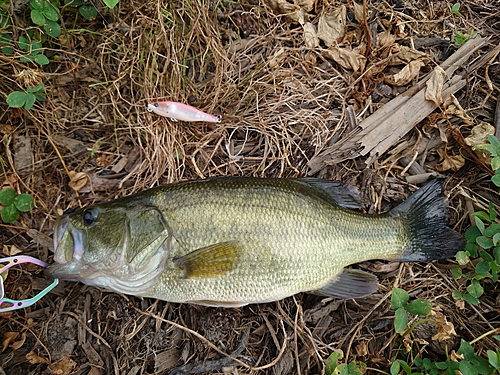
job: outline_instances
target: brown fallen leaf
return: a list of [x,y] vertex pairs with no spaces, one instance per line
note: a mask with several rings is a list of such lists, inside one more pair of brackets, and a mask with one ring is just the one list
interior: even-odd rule
[[377,34],[377,39],[378,47],[383,48],[388,47],[394,44],[397,39],[397,37],[388,30],[382,32]]
[[68,184],[72,189],[78,192],[80,190],[84,187],[86,186],[89,181],[89,177],[86,173],[73,171],[69,172],[70,181]]
[[397,73],[393,75],[385,77],[384,81],[389,84],[397,86],[404,86],[411,82],[415,78],[419,75],[421,67],[425,66],[424,61],[419,60],[412,61],[404,67]]
[[447,78],[446,72],[438,65],[433,71],[430,79],[426,82],[425,99],[432,101],[439,107],[444,101],[442,94],[444,83]]
[[13,349],[11,350],[17,350],[22,347],[25,342],[26,338],[26,334],[25,333],[21,333],[21,338],[18,340],[13,342],[9,347]]
[[4,352],[10,344],[16,340],[19,335],[19,332],[5,332],[3,335],[2,348],[1,352]]
[[49,368],[52,374],[57,375],[69,375],[77,365],[75,361],[74,361],[69,357],[64,357],[60,359],[60,360],[49,366]]
[[459,154],[450,156],[446,151],[445,146],[436,150],[443,160],[441,163],[436,164],[436,168],[439,172],[443,172],[449,170],[456,172],[465,164],[465,160],[463,156]]
[[[488,140],[488,135],[494,135],[496,130],[493,126],[485,122],[481,122],[477,125],[471,129],[471,134],[464,139],[466,144],[471,147],[485,144],[489,143]],[[491,161],[491,154],[485,150],[476,149],[474,151],[478,158],[486,164],[489,165]]]
[[319,40],[317,35],[315,26],[309,22],[307,22],[303,25],[304,33],[304,40],[306,47],[310,48],[314,48],[318,46],[319,44]]
[[446,316],[439,311],[439,308],[433,308],[430,313],[438,327],[438,333],[432,337],[432,340],[445,341],[451,338],[456,335],[456,333],[453,323],[447,321]]
[[460,118],[467,124],[473,124],[473,119],[468,115],[454,95],[450,95],[449,97],[445,98],[444,97],[445,101],[443,105],[444,105],[446,109],[445,113],[450,116],[454,115]]
[[[279,14],[283,14],[292,20],[297,22],[303,25],[305,22],[307,11],[299,5],[295,3],[294,4],[290,3],[285,0],[266,0],[267,5],[272,9]],[[314,2],[311,3],[314,4]]]
[[325,9],[321,14],[318,21],[318,28],[317,37],[322,40],[329,47],[335,44],[339,40],[343,38],[345,34],[346,18],[346,7],[343,5],[339,7],[334,9]]
[[34,351],[30,351],[30,352],[26,354],[26,358],[30,364],[49,364],[50,362],[48,359],[37,355]]
[[[352,6],[353,4],[353,9],[355,18],[358,23],[362,25],[365,21],[364,12],[364,8],[362,4],[359,4],[353,1]],[[369,18],[369,14],[367,14],[366,16],[367,20]]]
[[6,245],[4,245],[3,248],[3,253],[8,256],[14,256],[18,254],[22,253],[22,250],[18,248],[14,245],[12,245],[9,247]]
[[350,70],[357,71],[363,71],[366,63],[366,59],[364,56],[357,52],[348,48],[330,47],[331,48],[321,51],[326,57],[330,58],[343,67]]

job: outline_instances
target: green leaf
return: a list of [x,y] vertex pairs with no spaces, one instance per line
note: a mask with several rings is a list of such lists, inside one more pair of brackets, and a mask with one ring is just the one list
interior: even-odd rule
[[447,362],[436,362],[435,364],[436,368],[441,370],[445,370],[449,367],[448,366]]
[[476,298],[478,298],[484,293],[484,289],[479,282],[480,281],[474,280],[472,280],[471,283],[466,289],[469,294]]
[[29,93],[35,93],[43,89],[44,85],[43,83],[39,83],[38,85],[34,87],[28,88],[25,90]]
[[494,206],[492,202],[489,202],[489,212],[490,220],[493,221],[497,216],[497,214],[494,208]]
[[466,247],[466,255],[467,255],[471,258],[477,258],[478,254],[478,248],[476,244],[474,243],[467,242]]
[[490,266],[489,262],[481,262],[476,265],[476,273],[483,275],[487,275],[491,269]]
[[495,233],[493,236],[492,240],[495,247],[497,245],[500,240],[500,233]]
[[33,199],[31,195],[22,193],[16,196],[14,200],[14,203],[17,209],[22,212],[28,212],[32,209],[33,205]]
[[343,358],[343,354],[340,350],[340,352],[335,351],[330,355],[326,361],[325,368],[325,375],[333,375],[338,365],[338,360],[342,358]]
[[22,107],[25,103],[26,101],[27,95],[25,92],[15,91],[9,94],[6,99],[7,104],[12,108],[18,108]]
[[40,10],[34,9],[31,12],[31,19],[33,23],[39,26],[41,26],[45,24],[46,20],[45,16],[43,14]]
[[33,106],[36,100],[36,96],[34,94],[30,93],[26,95],[26,101],[24,105],[24,107],[26,110],[30,110]]
[[18,47],[22,50],[26,51],[30,51],[31,47],[31,41],[27,38],[24,36],[20,36],[19,39],[18,43]]
[[[484,144],[482,145],[473,146],[472,149],[475,150],[484,150],[488,152],[494,156],[494,157],[497,156],[496,149],[492,144]],[[457,36],[459,36],[464,39],[467,40],[467,38],[463,33],[457,32]]]
[[97,10],[93,5],[87,4],[86,4],[79,7],[79,12],[84,18],[88,20],[92,20],[96,18],[98,13],[97,14]]
[[496,137],[495,136],[490,134],[490,135],[487,136],[487,138],[491,145],[498,149],[500,146],[500,140]]
[[493,222],[487,227],[485,229],[483,234],[486,236],[491,237],[495,234],[498,233],[500,233],[500,224]]
[[500,352],[491,350],[487,350],[487,352],[488,360],[491,366],[498,370],[500,369]]
[[10,205],[14,203],[15,195],[15,191],[12,189],[2,189],[4,190],[0,190],[0,203],[5,206]]
[[451,11],[454,14],[458,14],[460,9],[461,5],[460,3],[456,3],[452,6]]
[[496,156],[498,157],[494,157],[491,161],[491,165],[493,170],[495,171],[500,168],[500,157]]
[[[480,232],[483,234],[485,229],[485,226],[483,222],[480,218],[476,216],[476,225]],[[475,213],[471,215],[473,215],[473,216],[477,213]]]
[[483,211],[477,211],[479,212],[474,212],[472,215],[473,217],[481,219],[483,221],[489,222],[490,221],[490,217],[489,213],[487,213]]
[[19,212],[14,205],[15,204],[12,204],[4,206],[0,213],[1,215],[2,221],[5,223],[10,223],[18,219],[19,215]]
[[477,227],[478,226],[471,226],[466,230],[465,235],[466,240],[469,242],[475,243],[477,237],[481,235],[481,233]]
[[478,236],[476,240],[477,244],[483,248],[484,249],[488,249],[492,247],[493,247],[493,243],[492,239],[485,236]]
[[497,246],[493,251],[493,256],[495,260],[496,263],[500,265],[500,246]]
[[459,349],[457,351],[458,354],[463,354],[465,359],[467,360],[471,360],[475,356],[473,347],[467,342],[465,340],[461,339],[461,341]]
[[491,178],[491,181],[498,187],[500,187],[500,175],[496,174]]
[[390,369],[390,374],[393,375],[398,375],[400,370],[401,365],[400,365],[399,361],[394,361],[391,366]]
[[478,375],[478,372],[474,365],[473,366],[470,362],[462,360],[462,361],[459,362],[459,368],[460,372],[464,375]]
[[403,307],[407,304],[409,300],[409,296],[407,292],[405,290],[398,288],[393,288],[391,298],[391,304],[392,308],[396,310],[397,309]]
[[43,11],[42,10],[46,7],[46,4],[44,0],[30,0],[29,3],[30,8],[37,10]]
[[425,316],[425,315],[429,314],[432,308],[432,303],[426,300],[421,299],[417,299],[411,302],[405,307],[406,311],[415,315]]
[[40,65],[48,65],[50,62],[48,58],[45,55],[41,54],[36,56],[35,55],[34,61]]
[[113,9],[119,2],[119,0],[103,0],[104,3],[108,8]]
[[408,317],[406,312],[403,307],[401,307],[396,310],[395,315],[394,325],[396,333],[400,333],[404,331],[406,328],[408,324]]
[[452,276],[454,279],[458,279],[462,277],[462,269],[460,268],[453,268],[455,269],[451,269]]
[[59,14],[53,7],[49,6],[47,6],[43,11],[43,15],[49,20],[54,21],[54,22],[59,20]]
[[479,304],[479,300],[471,295],[471,294],[466,293],[463,299],[467,302],[473,305],[477,305]]
[[462,251],[458,251],[456,255],[456,260],[459,264],[460,265],[465,265],[469,262],[469,258],[466,253],[467,252]]
[[486,251],[484,250],[480,252],[480,256],[482,257],[484,261],[490,262],[493,261],[493,257]]
[[464,298],[464,296],[459,291],[455,290],[453,290],[453,298],[459,300],[463,300]]
[[47,20],[46,24],[43,27],[46,32],[51,36],[55,38],[59,37],[61,34],[61,29],[58,23],[50,20]]

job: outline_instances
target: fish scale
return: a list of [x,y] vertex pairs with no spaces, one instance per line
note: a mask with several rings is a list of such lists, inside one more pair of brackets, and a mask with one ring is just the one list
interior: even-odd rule
[[[446,204],[438,181],[431,182],[388,214],[376,216],[365,215],[344,207],[353,208],[355,197],[352,189],[338,182],[315,179],[265,179],[226,177],[194,182],[173,184],[148,190],[138,194],[71,213],[61,218],[56,226],[65,227],[56,231],[55,250],[60,264],[55,264],[47,271],[60,278],[79,281],[130,294],[156,298],[174,302],[187,302],[213,306],[234,306],[278,300],[300,292],[308,291],[345,298],[357,298],[375,291],[377,287],[376,278],[366,272],[344,268],[351,264],[372,259],[398,259],[412,261],[424,261],[453,255],[464,244],[461,236],[446,226]],[[102,259],[103,254],[121,254],[122,261],[106,268],[96,259]],[[75,259],[75,248],[85,248],[82,259]],[[107,217],[112,218],[115,228],[106,227]],[[118,218],[122,219],[124,225],[116,225]]]

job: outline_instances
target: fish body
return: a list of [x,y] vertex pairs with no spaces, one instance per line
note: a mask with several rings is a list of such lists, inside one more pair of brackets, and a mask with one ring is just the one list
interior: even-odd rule
[[206,113],[191,106],[178,102],[164,101],[162,102],[154,102],[148,103],[147,108],[148,111],[169,118],[174,121],[178,120],[191,122],[198,121],[220,123],[221,121],[221,116],[217,116]]
[[387,214],[371,216],[356,212],[356,193],[352,188],[335,181],[315,179],[263,179],[236,177],[224,177],[200,181],[179,183],[151,189],[131,196],[92,206],[64,215],[57,220],[54,234],[55,262],[47,272],[57,278],[77,281],[132,295],[156,298],[173,302],[186,302],[212,306],[236,307],[248,304],[275,301],[300,292],[311,291],[320,295],[353,298],[365,296],[377,290],[376,277],[364,271],[344,268],[351,264],[372,259],[398,259],[404,261],[425,261],[453,256],[463,245],[462,236],[446,226],[446,204],[439,181],[432,181]]

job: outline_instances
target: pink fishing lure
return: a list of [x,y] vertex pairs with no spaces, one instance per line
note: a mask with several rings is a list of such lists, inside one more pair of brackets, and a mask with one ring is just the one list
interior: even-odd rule
[[161,102],[154,102],[148,103],[147,108],[148,111],[162,116],[167,117],[174,121],[180,120],[185,121],[201,121],[217,123],[221,123],[221,116],[217,116],[206,113],[195,108],[191,106],[182,103],[176,102],[165,101]]

